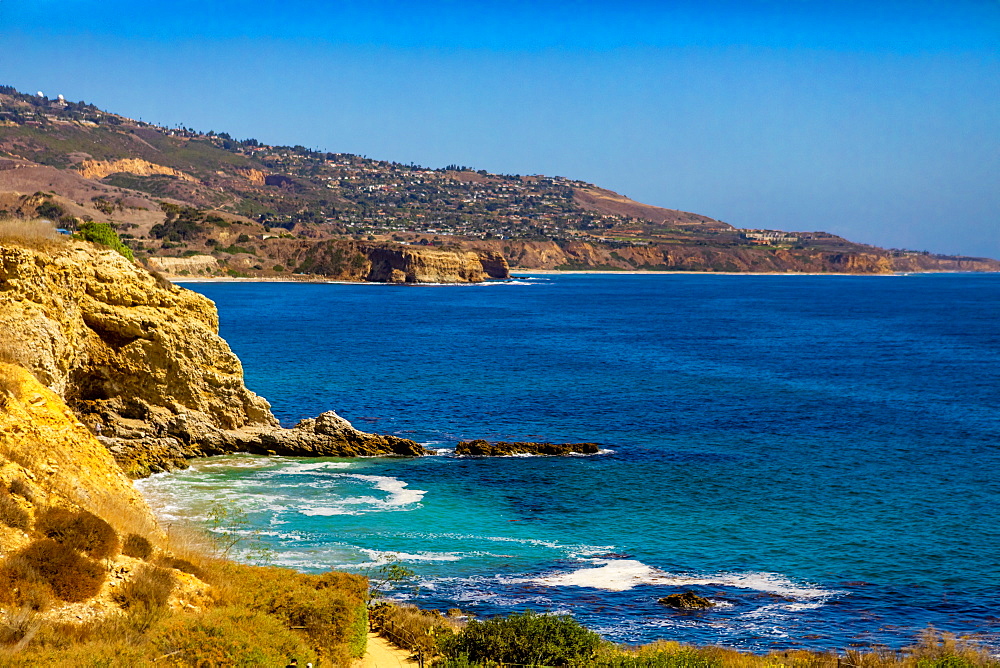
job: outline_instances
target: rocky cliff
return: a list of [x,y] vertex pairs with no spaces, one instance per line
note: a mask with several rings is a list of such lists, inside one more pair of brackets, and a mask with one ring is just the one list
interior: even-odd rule
[[77,166],[76,171],[85,178],[97,180],[116,173],[128,173],[141,176],[158,175],[167,175],[194,182],[194,178],[178,170],[139,159],[132,158],[110,161],[84,160]]
[[6,339],[4,357],[30,371],[43,384],[65,400],[133,476],[184,465],[185,458],[240,450],[263,453],[326,455],[422,454],[424,449],[410,440],[364,433],[331,413],[288,430],[280,428],[266,401],[244,387],[241,363],[218,334],[218,316],[209,299],[161,280],[111,250],[101,250],[85,242],[48,241],[44,248],[29,248],[18,244],[0,243],[0,328]]
[[481,282],[487,275],[477,253],[470,251],[457,251],[405,246],[380,245],[362,248],[369,261],[369,271],[365,279],[376,282],[405,283],[436,283]]
[[[147,504],[115,462],[105,447],[99,442],[56,393],[43,385],[28,371],[18,366],[0,362],[0,481],[7,487],[19,479],[25,493],[23,507],[61,505],[79,506],[108,517],[116,529],[150,534],[155,531],[156,523]],[[9,549],[19,547],[26,537],[16,535],[0,522],[0,544]]]
[[482,253],[491,252],[505,256],[513,269],[697,271],[702,272],[775,272],[876,274],[897,271],[1000,271],[1000,262],[983,258],[953,257],[912,253],[906,254],[876,249],[845,252],[824,252],[813,250],[764,246],[716,247],[708,245],[659,244],[635,246],[594,243],[585,241],[556,242],[552,241],[493,240],[473,242],[473,246]]
[[98,618],[121,614],[123,595],[155,567],[172,583],[160,602],[172,611],[191,613],[211,604],[208,585],[190,573],[186,561],[177,559],[169,538],[158,525],[148,505],[107,450],[61,399],[21,366],[0,362],[0,614],[0,628],[3,632],[5,657],[21,633],[28,642],[43,620],[56,623],[81,624]]

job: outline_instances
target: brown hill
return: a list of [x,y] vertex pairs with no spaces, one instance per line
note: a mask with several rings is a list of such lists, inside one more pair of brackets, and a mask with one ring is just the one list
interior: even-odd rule
[[658,207],[637,202],[612,191],[595,187],[574,189],[574,200],[585,209],[603,214],[639,219],[667,227],[703,229],[712,230],[732,230],[732,226],[705,216],[692,213]]
[[70,229],[87,219],[111,224],[141,261],[150,261],[178,276],[207,275],[413,282],[468,282],[507,277],[508,266],[522,269],[834,272],[880,273],[888,271],[998,271],[1000,263],[984,258],[949,257],[870,247],[821,232],[789,233],[771,230],[743,230],[699,214],[648,205],[590,183],[559,177],[494,174],[457,165],[436,169],[286,146],[273,146],[220,134],[156,127],[102,111],[91,105],[50,101],[0,86],[0,215],[47,217]]

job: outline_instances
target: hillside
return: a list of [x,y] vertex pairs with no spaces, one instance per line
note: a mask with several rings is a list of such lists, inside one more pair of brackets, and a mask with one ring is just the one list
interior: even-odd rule
[[[367,581],[361,576],[332,572],[316,575],[234,564],[209,538],[181,527],[160,526],[129,478],[185,464],[186,457],[236,450],[314,455],[385,454],[422,447],[404,439],[360,432],[330,412],[290,429],[279,428],[266,401],[244,387],[241,363],[217,334],[217,314],[210,300],[153,276],[115,252],[53,234],[50,225],[24,221],[0,225],[0,477],[0,664],[7,666],[53,665],[284,665],[289,658],[348,666],[365,651]],[[223,504],[215,512],[223,535],[232,535],[236,510]]]
[[254,139],[236,140],[226,133],[159,127],[100,110],[93,105],[21,94],[11,87],[0,87],[0,214],[54,218],[70,229],[85,219],[112,224],[141,260],[171,276],[315,277],[388,282],[472,282],[509,276],[509,269],[566,269],[877,273],[893,271],[998,271],[1000,261],[870,247],[826,233],[739,229],[706,216],[647,205],[589,183],[558,176],[492,174],[456,164],[436,169],[294,147],[265,145]]

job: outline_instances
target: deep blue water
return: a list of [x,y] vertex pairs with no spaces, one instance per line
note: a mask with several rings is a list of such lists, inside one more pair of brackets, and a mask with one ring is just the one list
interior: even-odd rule
[[[223,335],[243,361],[248,386],[268,399],[285,426],[331,408],[363,429],[406,436],[441,450],[441,456],[412,460],[309,460],[240,456],[205,460],[189,471],[157,476],[141,485],[167,515],[198,517],[213,499],[232,499],[244,507],[280,553],[279,563],[305,569],[371,567],[395,553],[418,574],[419,592],[395,592],[426,607],[457,607],[483,615],[527,609],[567,612],[612,639],[636,643],[665,638],[762,650],[791,647],[842,648],[855,644],[906,645],[926,626],[1000,642],[1000,275],[826,276],[562,275],[512,283],[442,287],[249,283],[188,284],[217,302]],[[479,459],[449,455],[458,439],[598,441],[609,451],[592,457]],[[708,612],[677,612],[657,604],[658,597],[690,589],[719,603]]]

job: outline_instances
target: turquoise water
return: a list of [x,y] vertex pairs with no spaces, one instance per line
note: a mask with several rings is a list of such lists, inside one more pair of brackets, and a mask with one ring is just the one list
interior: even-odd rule
[[[223,334],[244,363],[248,386],[269,399],[284,425],[332,408],[363,429],[411,437],[438,451],[440,456],[411,460],[312,460],[234,456],[200,461],[188,471],[155,476],[140,485],[167,517],[202,519],[213,500],[230,499],[243,506],[286,565],[306,570],[375,567],[394,554],[417,572],[418,591],[400,589],[392,595],[430,607],[459,607],[482,615],[531,609],[566,612],[615,641],[644,642],[665,638],[754,649],[908,644],[926,626],[1000,642],[1000,275],[830,276],[564,275],[490,285],[437,287],[291,284],[190,284],[218,303]],[[456,441],[477,437],[510,440],[597,441],[605,451],[590,457],[477,459],[452,455]],[[658,605],[657,598],[688,588],[719,604],[707,612],[677,612]]]

